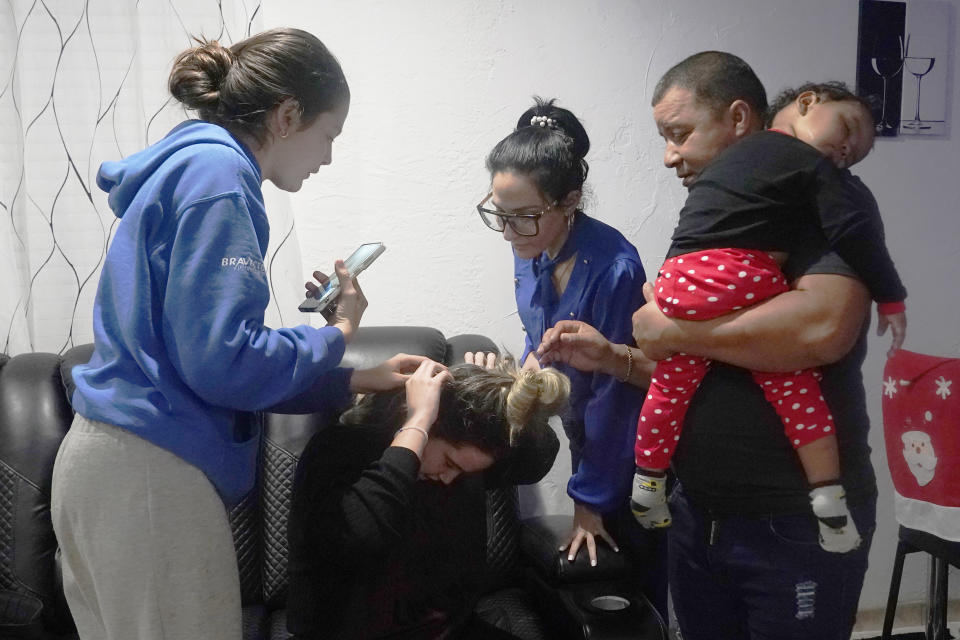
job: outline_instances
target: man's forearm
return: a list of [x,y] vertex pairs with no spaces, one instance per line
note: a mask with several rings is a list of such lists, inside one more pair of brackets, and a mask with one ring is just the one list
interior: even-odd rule
[[854,344],[869,310],[870,300],[868,291],[859,280],[841,275],[817,274],[800,277],[794,289],[746,309],[706,321],[671,321],[658,327],[656,345],[659,350],[680,351],[705,357],[754,370],[771,371],[789,371],[829,364],[841,358]]

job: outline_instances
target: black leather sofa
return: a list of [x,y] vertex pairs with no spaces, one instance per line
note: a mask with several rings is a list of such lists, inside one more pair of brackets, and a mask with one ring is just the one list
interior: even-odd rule
[[[61,588],[56,542],[49,515],[50,481],[56,451],[71,422],[72,367],[89,359],[93,345],[78,346],[63,354],[31,353],[9,357],[0,354],[0,639],[67,639],[76,637]],[[488,593],[478,605],[478,613],[522,638],[537,639],[571,638],[666,639],[666,627],[643,596],[632,586],[622,557],[601,547],[598,568],[590,567],[583,552],[575,563],[568,563],[556,549],[570,522],[569,516],[547,516],[520,522],[515,488],[488,491]],[[285,639],[286,529],[292,480],[298,456],[314,432],[326,425],[333,416],[317,414],[293,415],[262,413],[247,416],[262,425],[262,443],[257,486],[230,514],[238,560],[244,608],[244,639]],[[344,357],[344,366],[367,368],[399,352],[421,354],[448,363],[458,361],[465,351],[496,350],[491,340],[469,334],[448,339],[435,329],[417,327],[374,327],[361,329]]]

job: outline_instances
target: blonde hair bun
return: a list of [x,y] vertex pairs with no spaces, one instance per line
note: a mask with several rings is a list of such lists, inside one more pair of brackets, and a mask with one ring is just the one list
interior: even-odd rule
[[556,415],[567,402],[570,391],[570,383],[568,377],[553,367],[535,370],[520,370],[516,372],[515,380],[507,395],[506,417],[510,426],[510,439],[512,445],[517,433],[537,415]]

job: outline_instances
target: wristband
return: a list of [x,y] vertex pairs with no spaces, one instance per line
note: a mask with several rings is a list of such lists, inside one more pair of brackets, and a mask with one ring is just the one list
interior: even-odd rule
[[402,432],[406,430],[414,430],[420,432],[424,436],[425,440],[429,440],[429,435],[427,431],[420,427],[414,426],[407,426],[399,429],[395,432],[395,436],[399,435]]
[[630,378],[632,372],[633,360],[632,352],[631,348],[627,345],[625,345],[627,360],[627,367],[625,376],[623,378],[617,377],[618,380],[622,382],[628,382]]
[[877,304],[878,312],[884,315],[891,315],[897,313],[905,312],[905,302],[901,301],[896,301],[894,302],[882,302]]

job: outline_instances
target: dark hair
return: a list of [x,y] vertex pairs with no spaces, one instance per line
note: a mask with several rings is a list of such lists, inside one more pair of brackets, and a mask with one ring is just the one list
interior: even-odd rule
[[[569,110],[555,106],[555,99],[545,100],[534,96],[535,105],[520,116],[515,131],[503,139],[495,146],[486,159],[486,167],[490,173],[507,172],[528,176],[551,201],[559,201],[572,191],[582,191],[589,169],[585,157],[590,147],[589,137],[577,117]],[[535,117],[544,118],[542,126],[530,124]]]
[[802,94],[808,92],[813,92],[825,101],[853,101],[859,103],[869,113],[874,125],[876,120],[874,110],[878,106],[875,100],[876,96],[861,96],[852,92],[843,81],[827,81],[820,83],[807,82],[795,88],[788,88],[781,91],[773,100],[768,111],[766,126],[769,127],[777,114],[792,103]]
[[691,92],[699,103],[718,115],[737,100],[742,100],[749,105],[761,124],[764,120],[768,104],[765,89],[750,66],[738,56],[726,52],[716,51],[705,51],[690,56],[671,68],[661,77],[654,90],[652,104],[655,107],[672,87],[682,88]]
[[[488,369],[469,364],[461,364],[449,367],[454,379],[442,391],[437,420],[430,432],[431,437],[443,439],[454,445],[472,445],[494,457],[498,473],[514,484],[537,482],[551,467],[560,444],[547,420],[565,406],[570,390],[569,379],[557,370],[550,368],[532,371],[518,369],[510,358]],[[341,423],[349,426],[384,425],[390,433],[402,425],[406,417],[405,392],[400,389],[366,395],[341,417]]]
[[289,28],[279,28],[262,32],[225,48],[216,41],[195,38],[199,45],[180,54],[174,63],[168,81],[168,87],[173,97],[189,109],[196,110],[202,119],[222,126],[233,133],[251,137],[261,144],[266,140],[265,120],[271,109],[287,98],[294,98],[299,106],[302,128],[310,126],[319,114],[336,108],[350,101],[350,92],[340,64],[319,39],[305,31]]

